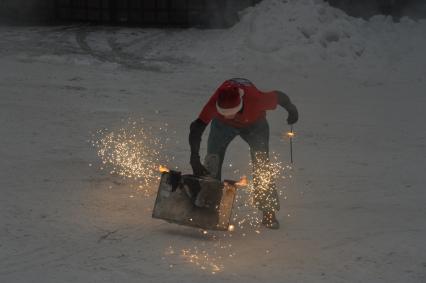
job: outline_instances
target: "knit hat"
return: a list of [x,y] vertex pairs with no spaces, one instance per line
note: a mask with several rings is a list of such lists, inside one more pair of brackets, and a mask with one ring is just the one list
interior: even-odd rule
[[237,113],[242,109],[243,105],[242,101],[242,97],[244,94],[244,90],[235,86],[231,86],[220,90],[216,105],[217,110],[221,115],[225,116],[229,116],[233,115]]

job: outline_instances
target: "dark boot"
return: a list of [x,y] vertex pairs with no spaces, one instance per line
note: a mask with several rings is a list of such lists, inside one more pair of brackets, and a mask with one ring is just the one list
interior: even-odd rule
[[269,211],[271,212],[263,212],[263,213],[262,226],[263,224],[266,228],[275,229],[279,229],[280,226],[278,221],[276,218],[275,212],[273,211]]

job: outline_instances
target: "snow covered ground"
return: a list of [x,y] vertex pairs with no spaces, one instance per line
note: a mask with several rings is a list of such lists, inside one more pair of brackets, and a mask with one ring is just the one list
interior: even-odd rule
[[[406,18],[395,24],[389,18],[378,16],[368,21],[352,18],[320,1],[307,0],[291,1],[266,0],[260,4],[243,12],[241,22],[229,30],[172,30],[77,26],[49,27],[0,27],[0,282],[383,282],[426,282],[426,129],[424,123],[426,119],[426,21],[413,21]],[[129,117],[142,118],[155,130],[168,124],[170,143],[165,151],[176,159],[169,165],[189,173],[187,136],[189,125],[216,87],[224,80],[233,77],[246,77],[263,90],[279,89],[288,93],[300,110],[300,120],[296,125],[297,138],[294,145],[295,165],[284,174],[293,176],[279,182],[285,193],[279,218],[282,228],[278,231],[250,228],[229,233],[209,233],[205,236],[197,230],[169,224],[150,218],[154,199],[135,189],[134,182],[99,169],[101,163],[89,141],[92,133],[101,128],[116,129],[123,127]],[[271,125],[271,149],[279,154],[282,162],[289,163],[289,143],[281,137],[288,129],[285,110],[279,109],[267,115]],[[247,146],[239,139],[231,144],[226,157],[224,176],[235,178],[249,171]]]

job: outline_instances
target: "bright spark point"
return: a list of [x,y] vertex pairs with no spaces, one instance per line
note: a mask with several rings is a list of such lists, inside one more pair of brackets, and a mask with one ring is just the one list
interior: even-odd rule
[[234,184],[237,186],[243,187],[247,186],[249,182],[248,183],[248,178],[246,176],[242,176],[240,180],[241,181],[239,181],[236,183]]
[[233,232],[235,230],[235,226],[231,224],[231,225],[228,226],[228,231]]
[[286,133],[287,137],[291,138],[295,137],[295,133],[293,132],[288,132]]
[[166,167],[162,165],[160,165],[159,168],[160,173],[166,173],[171,171]]

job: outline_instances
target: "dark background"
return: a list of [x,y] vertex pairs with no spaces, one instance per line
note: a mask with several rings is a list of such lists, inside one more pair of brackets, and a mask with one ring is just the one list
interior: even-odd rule
[[[38,23],[48,23],[53,24],[60,23],[85,22],[105,24],[147,26],[189,26],[222,27],[232,26],[238,19],[238,12],[244,8],[256,4],[262,0],[0,0],[0,21],[17,24]],[[414,18],[426,18],[426,1],[422,0],[327,0],[330,4],[343,10],[353,16],[367,18],[377,14],[391,15],[396,21],[404,15]]]
[[372,16],[379,14],[390,15],[396,20],[404,16],[412,17],[413,19],[426,18],[426,0],[327,0],[331,5],[339,8],[343,10],[350,15],[358,17],[369,18]]

